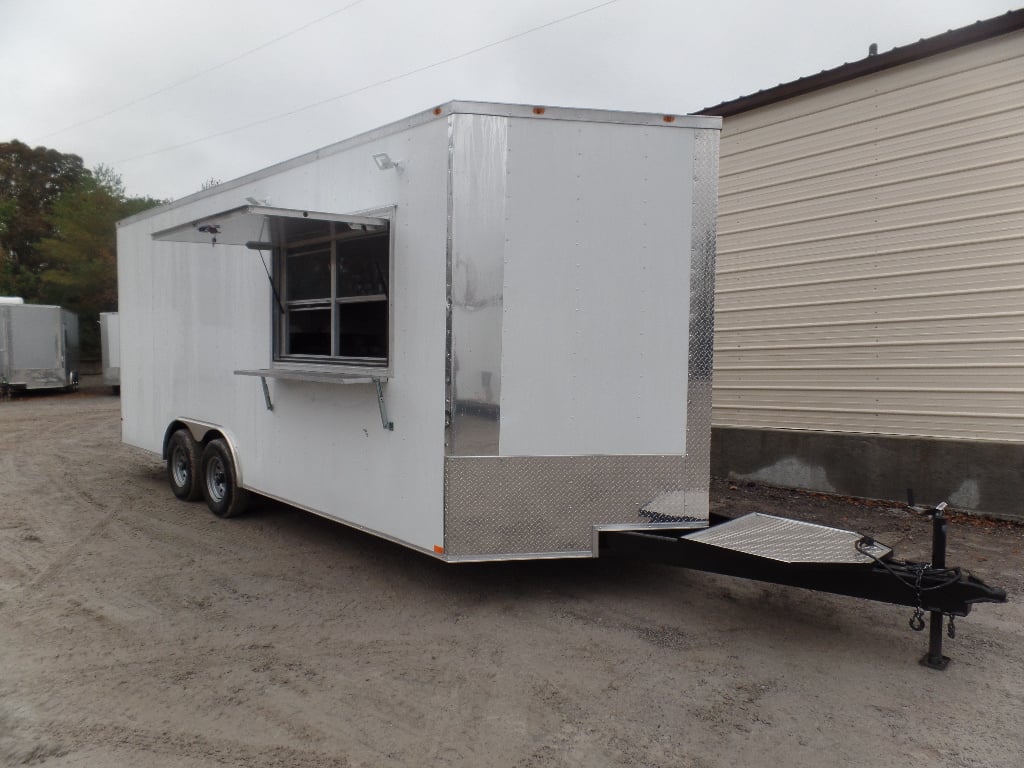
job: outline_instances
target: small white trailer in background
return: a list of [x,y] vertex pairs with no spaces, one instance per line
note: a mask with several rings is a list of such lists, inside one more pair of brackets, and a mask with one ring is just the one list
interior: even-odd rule
[[112,388],[114,394],[120,394],[120,331],[119,314],[115,312],[102,312],[99,316],[101,348],[102,374],[104,384]]
[[181,499],[204,498],[215,515],[233,517],[252,491],[364,530],[449,562],[598,556],[644,556],[675,564],[894,602],[948,615],[966,615],[970,602],[1005,599],[1005,594],[971,579],[891,560],[891,550],[856,533],[755,515],[724,522],[708,514],[718,118],[454,102],[119,222],[118,258],[123,440],[165,457],[170,488]]
[[76,314],[58,306],[25,304],[22,299],[15,297],[0,297],[0,385],[6,392],[53,389],[70,390],[77,387],[79,358],[78,319]]

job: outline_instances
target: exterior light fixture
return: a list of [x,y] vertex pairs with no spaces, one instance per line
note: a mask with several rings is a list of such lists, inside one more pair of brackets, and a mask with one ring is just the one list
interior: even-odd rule
[[373,154],[373,159],[379,170],[398,169],[400,164],[393,161],[387,153]]

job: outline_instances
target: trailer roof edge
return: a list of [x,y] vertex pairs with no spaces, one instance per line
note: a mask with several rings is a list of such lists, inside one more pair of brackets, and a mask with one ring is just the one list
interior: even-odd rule
[[691,128],[720,130],[722,119],[716,116],[639,112],[453,100],[421,111],[410,116],[277,163],[131,216],[117,222],[118,228],[177,208],[315,161],[343,151],[429,122],[456,114],[466,114],[624,124],[674,128]]

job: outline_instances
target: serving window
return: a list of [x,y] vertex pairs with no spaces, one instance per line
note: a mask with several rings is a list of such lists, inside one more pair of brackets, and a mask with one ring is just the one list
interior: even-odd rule
[[280,304],[276,322],[275,359],[375,366],[388,366],[390,352],[390,303],[391,257],[390,226],[372,227],[356,223],[302,219],[278,219],[274,233],[276,282],[279,288]]
[[[273,253],[271,285],[274,296],[273,345],[275,362],[337,364],[339,377],[349,376],[343,365],[386,370],[390,362],[392,249],[390,220],[386,218],[279,208],[251,204],[215,213],[153,233],[153,240],[241,247],[258,252],[270,277],[264,254]],[[294,373],[295,366],[283,366]]]

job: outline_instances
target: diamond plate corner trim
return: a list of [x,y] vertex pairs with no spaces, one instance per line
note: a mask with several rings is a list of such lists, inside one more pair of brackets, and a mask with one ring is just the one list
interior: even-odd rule
[[642,509],[652,503],[664,505],[683,491],[686,458],[678,455],[619,455],[613,456],[483,457],[448,457],[445,461],[445,552],[452,557],[476,557],[480,559],[505,559],[530,552],[538,557],[548,553],[588,555],[592,553],[594,526],[622,524],[637,530],[652,527],[650,514],[642,515]]
[[689,340],[685,480],[687,514],[691,516],[707,516],[709,510],[710,462],[714,312],[714,285],[715,275],[719,134],[717,129],[704,129],[695,131],[693,166],[693,195],[691,251]]

